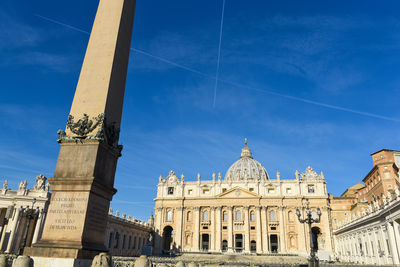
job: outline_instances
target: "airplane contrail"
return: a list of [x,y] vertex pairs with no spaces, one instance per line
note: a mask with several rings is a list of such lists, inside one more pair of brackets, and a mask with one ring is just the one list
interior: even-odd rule
[[222,8],[222,12],[220,26],[219,42],[218,51],[217,63],[214,90],[213,108],[215,108],[217,95],[218,80],[219,76],[220,62],[221,49],[222,39],[223,27],[225,8],[225,0],[223,0]]
[[[205,77],[237,87],[255,91],[262,92],[273,95],[292,100],[326,108],[346,112],[356,114],[373,118],[385,120],[389,121],[400,122],[400,119],[384,116],[378,114],[361,111],[353,109],[330,104],[320,102],[308,99],[298,97],[290,95],[283,94],[268,90],[262,89],[257,88],[245,85],[222,79],[215,76],[211,75],[205,73],[189,67],[169,60],[164,58],[144,51],[136,48],[131,48],[132,51],[154,58],[171,65]],[[37,17],[47,21],[70,29],[79,32],[90,35],[90,32],[86,31],[74,26],[53,19],[37,14],[33,14]]]

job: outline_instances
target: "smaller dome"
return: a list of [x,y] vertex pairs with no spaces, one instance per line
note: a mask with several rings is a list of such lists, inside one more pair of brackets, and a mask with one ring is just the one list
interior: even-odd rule
[[245,145],[242,150],[240,159],[233,164],[231,166],[228,170],[225,176],[225,180],[236,181],[243,181],[250,180],[248,181],[259,180],[268,180],[269,178],[267,172],[263,166],[257,161],[253,159],[252,153],[247,145],[247,140],[245,140]]

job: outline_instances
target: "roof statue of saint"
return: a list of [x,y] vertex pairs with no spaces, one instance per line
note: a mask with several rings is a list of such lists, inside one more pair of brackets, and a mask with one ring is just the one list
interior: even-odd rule
[[252,153],[247,145],[247,139],[245,139],[245,145],[242,149],[241,155],[240,159],[233,164],[231,166],[226,173],[225,180],[230,181],[265,181],[270,179],[266,170],[260,163],[253,159]]

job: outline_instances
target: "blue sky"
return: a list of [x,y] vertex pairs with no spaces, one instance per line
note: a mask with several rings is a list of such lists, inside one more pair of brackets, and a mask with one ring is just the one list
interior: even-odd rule
[[[252,1],[226,0],[220,59],[219,79],[214,107],[214,90],[218,53],[222,0],[184,1],[170,1],[142,0],[137,3],[131,56],[128,74],[120,141],[124,146],[123,155],[119,160],[115,185],[118,191],[112,202],[113,209],[144,219],[152,212],[158,175],[166,176],[171,169],[179,175],[184,172],[186,180],[194,180],[198,172],[205,179],[210,179],[213,172],[224,173],[239,156],[246,136],[255,159],[262,163],[273,178],[279,169],[283,178],[293,178],[296,170],[303,172],[309,164],[317,171],[323,171],[327,180],[328,191],[338,195],[364,177],[372,166],[369,154],[383,148],[398,149],[400,122],[398,104],[400,84],[400,22],[398,1]],[[57,130],[65,126],[88,40],[98,1],[15,1],[7,0],[0,3],[0,178],[8,179],[11,187],[16,188],[19,181],[27,179],[31,186],[39,173],[52,178],[58,154]]]

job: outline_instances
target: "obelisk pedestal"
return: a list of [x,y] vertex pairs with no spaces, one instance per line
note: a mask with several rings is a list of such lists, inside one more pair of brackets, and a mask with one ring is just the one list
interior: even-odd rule
[[59,136],[60,150],[54,177],[49,179],[52,194],[41,240],[32,247],[26,248],[23,254],[33,256],[36,262],[46,262],[47,258],[61,258],[73,260],[60,262],[72,262],[76,259],[91,259],[99,253],[107,250],[104,244],[108,214],[109,204],[116,191],[114,187],[114,179],[117,162],[121,152],[122,146],[118,145],[119,133],[132,32],[135,4],[135,0],[100,0],[92,31],[65,131],[59,130]]

